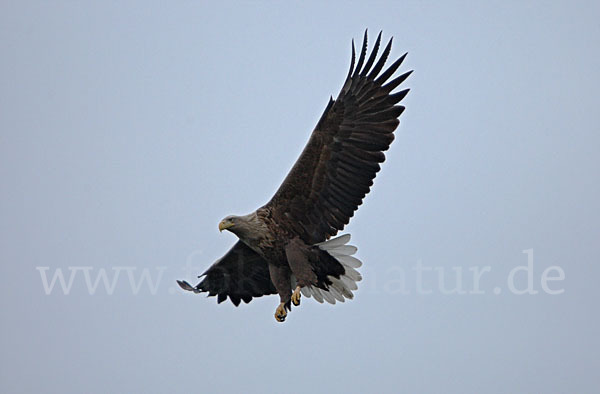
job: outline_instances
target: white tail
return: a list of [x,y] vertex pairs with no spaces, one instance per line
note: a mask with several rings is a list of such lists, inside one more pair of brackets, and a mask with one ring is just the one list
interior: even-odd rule
[[343,302],[347,299],[352,299],[353,295],[352,291],[357,290],[358,287],[356,282],[362,280],[361,274],[354,269],[359,267],[363,264],[360,260],[352,256],[357,250],[356,246],[347,245],[351,238],[350,234],[346,234],[321,243],[317,244],[319,248],[326,251],[338,261],[343,266],[345,271],[339,279],[331,276],[328,276],[332,283],[327,290],[320,289],[314,286],[306,286],[301,289],[302,294],[308,298],[312,297],[321,304],[324,300],[334,305],[338,301]]

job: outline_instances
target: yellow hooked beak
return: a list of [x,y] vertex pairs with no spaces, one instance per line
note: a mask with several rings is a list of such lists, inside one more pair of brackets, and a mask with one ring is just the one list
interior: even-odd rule
[[235,225],[230,221],[224,220],[220,222],[218,226],[220,232],[233,226]]

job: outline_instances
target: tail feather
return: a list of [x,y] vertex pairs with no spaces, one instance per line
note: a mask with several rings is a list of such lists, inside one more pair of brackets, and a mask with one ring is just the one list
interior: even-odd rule
[[324,302],[324,298],[319,288],[314,287],[310,286],[312,287],[308,289],[309,293],[308,297],[310,298],[310,297],[311,292],[313,296],[317,302],[322,303]]
[[320,247],[320,249],[325,250],[330,250],[340,246],[342,246],[346,244],[350,241],[351,235],[349,234],[345,234],[343,235],[323,242],[315,245]]
[[359,268],[362,264],[362,262],[353,256],[346,255],[344,256],[338,256],[337,259],[339,261],[344,265],[354,268]]
[[357,248],[355,246],[349,245],[341,245],[341,246],[328,250],[328,252],[332,255],[337,257],[340,256],[349,256],[357,252]]
[[344,273],[338,278],[329,275],[328,278],[331,282],[327,289],[321,289],[315,286],[308,286],[301,289],[303,295],[308,298],[313,297],[317,302],[322,303],[326,301],[331,304],[335,304],[336,300],[342,302],[346,299],[352,299],[353,295],[352,291],[358,290],[357,282],[362,280],[362,276],[355,269],[362,265],[361,261],[352,255],[357,252],[357,248],[352,245],[346,245],[350,240],[350,234],[346,234],[321,243],[316,245],[322,250],[326,251],[340,263],[344,269]]

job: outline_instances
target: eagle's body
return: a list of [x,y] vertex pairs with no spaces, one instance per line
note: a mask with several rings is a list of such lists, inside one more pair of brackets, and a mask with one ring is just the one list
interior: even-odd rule
[[198,293],[207,291],[209,296],[217,296],[219,303],[228,298],[237,306],[241,300],[247,303],[254,297],[278,293],[281,300],[274,317],[279,321],[284,321],[292,302],[297,306],[300,302],[300,292],[321,302],[325,300],[331,303],[353,297],[352,291],[357,289],[356,282],[362,280],[356,269],[362,264],[352,256],[357,249],[347,244],[350,235],[329,239],[347,224],[369,190],[391,143],[404,107],[396,104],[406,96],[408,89],[395,93],[391,92],[412,73],[407,72],[388,82],[403,60],[405,55],[380,74],[391,48],[391,39],[376,64],[375,60],[381,37],[380,33],[370,57],[366,61],[367,37],[366,31],[361,53],[355,69],[355,51],[352,45],[352,61],[346,81],[337,99],[331,99],[300,157],[274,196],[266,205],[245,216],[227,216],[219,225],[219,229],[231,231],[240,239],[228,253],[212,265],[203,275],[203,280],[194,287],[180,280],[180,287]]

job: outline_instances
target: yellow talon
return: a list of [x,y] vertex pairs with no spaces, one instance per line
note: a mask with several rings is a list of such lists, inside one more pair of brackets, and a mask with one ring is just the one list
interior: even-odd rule
[[300,286],[297,286],[294,291],[291,297],[291,299],[292,303],[296,306],[299,306],[300,304],[301,295],[300,290],[301,289]]
[[275,312],[275,319],[279,322],[284,322],[286,318],[287,314],[287,312],[285,308],[285,303],[280,303]]

